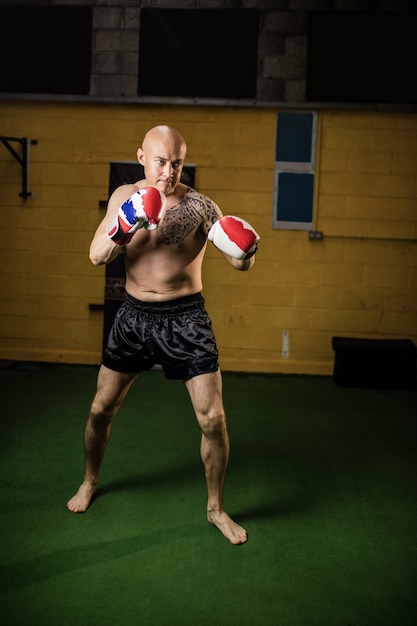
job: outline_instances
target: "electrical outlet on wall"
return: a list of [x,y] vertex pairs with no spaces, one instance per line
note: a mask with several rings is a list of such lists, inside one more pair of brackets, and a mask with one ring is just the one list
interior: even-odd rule
[[283,330],[282,333],[282,358],[284,359],[288,359],[289,357],[289,330]]

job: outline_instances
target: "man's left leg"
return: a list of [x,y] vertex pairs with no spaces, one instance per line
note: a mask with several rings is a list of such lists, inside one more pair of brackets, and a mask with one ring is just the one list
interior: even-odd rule
[[219,529],[226,538],[233,544],[244,544],[247,540],[247,534],[245,530],[231,519],[223,509],[223,491],[229,456],[229,439],[222,396],[222,379],[220,369],[216,372],[204,374],[193,377],[185,382],[199,424],[202,432],[201,447],[201,457],[204,464],[208,495],[207,513],[208,521]]

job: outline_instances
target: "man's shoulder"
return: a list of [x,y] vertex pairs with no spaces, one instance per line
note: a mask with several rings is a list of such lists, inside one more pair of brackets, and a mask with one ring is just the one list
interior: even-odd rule
[[197,205],[201,206],[202,209],[207,208],[211,209],[217,206],[211,198],[205,194],[200,192],[189,186],[187,186],[185,194],[184,199],[195,203]]
[[196,217],[198,214],[200,223],[203,226],[206,236],[209,229],[215,221],[216,221],[223,215],[217,205],[210,197],[203,193],[199,192],[188,186],[183,202],[187,210]]
[[203,201],[207,198],[206,197],[205,195],[197,191],[193,188],[187,185],[185,185],[184,197]]

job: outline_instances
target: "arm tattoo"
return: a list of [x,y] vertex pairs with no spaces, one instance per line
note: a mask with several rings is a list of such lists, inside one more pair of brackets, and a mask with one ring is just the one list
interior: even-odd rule
[[219,217],[219,210],[213,201],[207,197],[189,188],[186,197],[176,206],[166,211],[163,219],[158,229],[159,240],[166,245],[175,245],[182,246],[187,236],[197,228],[206,222],[210,227]]

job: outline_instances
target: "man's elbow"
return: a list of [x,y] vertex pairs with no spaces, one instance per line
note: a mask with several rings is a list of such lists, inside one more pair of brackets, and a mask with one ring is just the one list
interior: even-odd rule
[[92,249],[90,249],[89,254],[89,258],[91,262],[94,266],[99,266],[108,263],[111,259],[111,255],[107,255],[109,256],[109,258],[103,257],[103,254],[101,254],[97,251]]
[[232,259],[232,266],[239,271],[247,271],[254,265],[255,261],[255,257],[253,256],[248,259],[241,259],[243,260],[236,259]]
[[102,260],[95,257],[91,255],[89,256],[91,263],[95,266],[99,266],[104,264],[106,262]]

